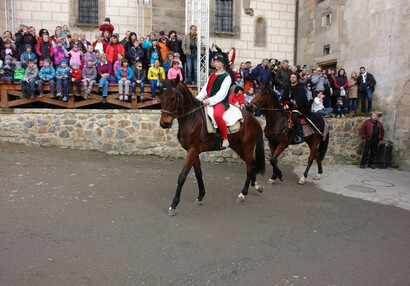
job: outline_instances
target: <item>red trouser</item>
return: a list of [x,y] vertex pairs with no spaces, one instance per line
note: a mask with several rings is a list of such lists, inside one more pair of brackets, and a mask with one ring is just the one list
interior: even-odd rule
[[214,108],[214,117],[215,121],[217,124],[223,138],[226,140],[228,139],[227,134],[227,128],[226,123],[222,117],[226,109],[224,105],[219,103],[220,104],[216,104],[213,108]]

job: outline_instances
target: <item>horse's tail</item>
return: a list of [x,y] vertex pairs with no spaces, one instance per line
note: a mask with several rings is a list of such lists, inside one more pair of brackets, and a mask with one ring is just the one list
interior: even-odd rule
[[319,159],[321,162],[324,158],[326,154],[329,142],[329,135],[328,133],[326,139],[321,141],[318,148],[319,154]]
[[263,131],[261,127],[259,126],[260,129],[258,134],[257,139],[255,151],[255,160],[256,174],[264,174],[265,170],[265,161],[264,146]]

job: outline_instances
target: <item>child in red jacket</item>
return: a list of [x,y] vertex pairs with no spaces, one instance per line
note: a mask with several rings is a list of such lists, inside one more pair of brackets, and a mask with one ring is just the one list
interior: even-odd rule
[[229,96],[229,103],[239,108],[243,108],[244,106],[244,101],[243,88],[240,86],[236,86],[233,93]]
[[81,90],[82,72],[82,71],[83,70],[79,69],[79,65],[77,62],[73,62],[72,64],[71,77],[71,91],[70,93],[72,96],[73,92],[73,87],[75,83],[76,89],[75,97],[76,96],[80,96]]
[[[103,33],[100,35],[104,38],[106,36],[107,36],[108,39],[110,39],[113,33],[114,29],[113,25],[111,25],[110,18],[108,17],[106,17],[103,23],[100,25],[99,30]],[[104,35],[104,33],[105,31],[107,31],[110,33],[107,35]]]

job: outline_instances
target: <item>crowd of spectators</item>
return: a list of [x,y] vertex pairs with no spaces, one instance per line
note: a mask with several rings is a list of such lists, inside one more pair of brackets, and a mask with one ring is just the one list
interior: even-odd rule
[[[102,95],[104,103],[108,94],[108,85],[114,83],[118,84],[120,100],[136,99],[140,101],[144,101],[144,85],[148,84],[151,88],[153,103],[156,103],[156,88],[160,85],[159,76],[172,79],[178,77],[187,84],[196,84],[198,46],[197,27],[193,24],[186,35],[182,37],[172,30],[167,33],[160,31],[158,37],[153,32],[146,36],[138,38],[135,32],[128,31],[121,40],[108,16],[99,27],[100,32],[95,35],[95,41],[89,41],[84,33],[71,33],[67,25],[57,26],[52,36],[47,29],[40,29],[38,35],[35,28],[20,25],[19,31],[14,35],[7,30],[0,40],[0,71],[1,81],[5,83],[20,82],[24,97],[44,96],[43,89],[44,83],[50,84],[51,96],[67,101],[68,96],[80,96],[80,85],[84,86],[83,98],[87,99],[94,84],[98,84],[97,92]],[[254,67],[249,59],[235,68],[236,49],[232,47],[227,53],[231,56],[230,65],[227,70],[232,78],[232,86],[242,86],[240,102],[240,107],[245,108],[260,87],[269,84],[276,90],[280,99],[285,91],[289,89],[291,72],[298,73],[300,82],[305,88],[307,97],[312,107],[312,111],[325,116],[331,116],[332,112],[339,117],[344,117],[347,112],[355,112],[358,98],[360,97],[362,113],[371,112],[372,96],[376,82],[373,76],[362,66],[359,73],[352,71],[349,80],[343,67],[336,72],[335,68],[323,69],[319,66],[310,74],[305,66],[289,66],[289,61],[285,59],[281,62],[276,59],[264,59]],[[209,68],[213,70],[213,57],[222,51],[218,45],[211,44]],[[232,87],[231,92],[237,97],[238,91]],[[140,97],[136,96],[136,87],[140,89]],[[72,87],[77,87],[74,95]],[[36,84],[39,90],[36,94]],[[366,110],[366,98],[368,103]]]

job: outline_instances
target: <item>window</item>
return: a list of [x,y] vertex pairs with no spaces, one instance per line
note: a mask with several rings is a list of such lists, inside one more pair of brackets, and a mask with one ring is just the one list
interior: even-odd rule
[[325,45],[323,49],[323,55],[327,55],[330,54],[330,45]]
[[333,14],[329,13],[322,16],[322,27],[327,27],[331,25],[332,23],[332,15]]
[[98,0],[79,0],[79,15],[78,22],[82,24],[97,24],[99,23],[98,12]]
[[261,47],[265,47],[266,45],[266,22],[264,18],[259,18],[256,20],[255,31],[255,46]]
[[216,0],[215,3],[215,31],[224,32],[233,32],[232,17],[233,19],[233,1],[231,0]]

